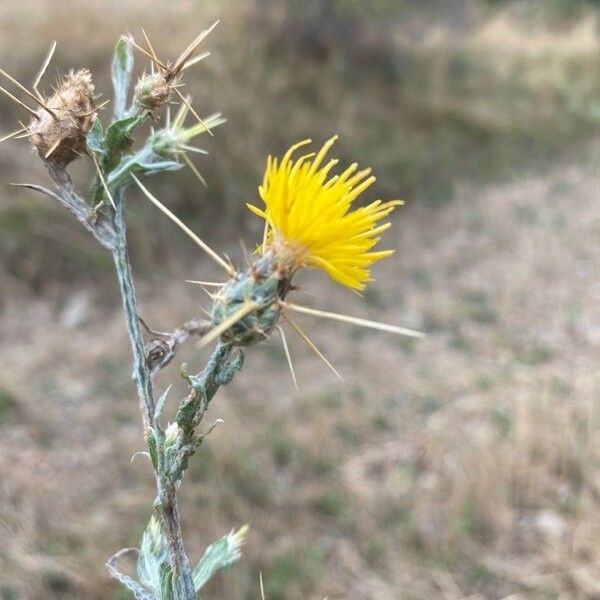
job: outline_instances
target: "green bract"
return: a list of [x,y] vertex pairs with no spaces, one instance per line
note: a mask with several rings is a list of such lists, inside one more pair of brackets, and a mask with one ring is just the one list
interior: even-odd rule
[[237,275],[226,284],[215,297],[212,309],[212,319],[215,325],[219,325],[227,319],[232,317],[250,303],[255,306],[247,315],[237,321],[221,335],[221,340],[239,346],[249,346],[264,340],[278,323],[281,311],[278,301],[281,297],[285,281],[277,270],[273,268],[272,256],[264,255],[254,265]]

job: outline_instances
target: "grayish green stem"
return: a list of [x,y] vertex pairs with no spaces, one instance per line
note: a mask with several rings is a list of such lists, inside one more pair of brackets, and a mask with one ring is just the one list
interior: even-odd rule
[[[60,199],[93,234],[100,243],[111,251],[115,266],[123,305],[124,315],[133,355],[133,378],[136,384],[146,440],[150,429],[155,425],[155,402],[151,372],[146,360],[145,346],[137,309],[137,302],[128,252],[125,211],[125,200],[123,190],[117,191],[114,198],[118,209],[108,218],[100,213],[96,219],[92,218],[87,204],[76,191],[66,171],[48,164],[49,173],[60,191],[60,196],[53,195]],[[156,471],[157,496],[155,506],[163,525],[169,549],[170,562],[173,573],[173,585],[177,600],[196,600],[190,563],[184,548],[176,495],[176,484],[169,476]]]
[[[146,362],[145,347],[137,309],[137,303],[130,262],[128,255],[123,191],[119,190],[115,198],[117,208],[112,220],[114,226],[116,241],[113,254],[123,305],[124,315],[132,349],[134,366],[133,377],[136,384],[146,439],[150,427],[154,427],[155,402],[151,374]],[[169,548],[170,560],[174,578],[174,583],[181,600],[193,600],[197,597],[194,588],[191,567],[184,547],[176,495],[176,486],[162,474],[156,472],[157,496],[155,507],[161,519]]]
[[[112,214],[112,221],[115,237],[115,242],[112,252],[120,288],[126,324],[132,349],[134,366],[133,377],[136,383],[146,440],[148,441],[149,428],[155,426],[155,403],[151,372],[146,360],[145,346],[137,308],[137,302],[128,252],[127,241],[124,189],[120,188],[115,194],[116,211]],[[169,558],[173,574],[173,586],[176,600],[195,600],[196,596],[190,564],[184,547],[176,495],[176,486],[157,470],[156,474],[157,496],[155,506],[164,528],[169,550]],[[127,91],[132,64],[132,58],[120,57],[130,63],[121,74],[113,66],[113,79],[115,83],[115,101],[114,114],[116,120],[125,117]],[[124,77],[124,81],[119,84],[118,77]]]
[[123,192],[119,191],[115,200],[118,207],[113,219],[116,239],[114,248],[112,252],[119,284],[123,305],[124,315],[132,349],[134,362],[133,369],[133,378],[136,384],[144,423],[144,429],[146,433],[148,427],[152,426],[155,404],[151,376],[146,364],[143,338],[138,316],[136,296],[128,254],[126,235],[126,225],[123,207],[124,203]]
[[[159,423],[162,399],[157,410],[152,381],[153,374],[172,359],[178,345],[191,335],[212,326],[211,322],[191,321],[162,340],[157,354],[157,344],[146,346],[143,337],[127,244],[125,187],[130,179],[128,170],[122,181],[116,179],[115,171],[124,155],[131,163],[131,174],[137,169],[147,174],[160,170],[168,170],[179,166],[176,162],[147,160],[144,155],[130,157],[131,133],[147,118],[147,113],[135,106],[126,114],[126,100],[133,62],[131,50],[125,42],[119,42],[116,49],[112,73],[115,90],[114,120],[104,134],[101,124],[97,122],[87,136],[89,152],[98,153],[102,170],[114,185],[114,209],[107,203],[98,176],[92,185],[92,204],[88,203],[75,188],[64,166],[45,160],[49,172],[58,189],[58,194],[32,184],[24,185],[55,198],[73,214],[113,256],[133,358],[133,378],[136,385],[146,440],[155,471],[157,493],[154,507],[160,519],[168,554],[168,565],[164,554],[164,566],[168,572],[164,588],[161,580],[160,591],[144,582],[144,586],[117,571],[115,562],[125,551],[117,553],[107,564],[110,572],[140,599],[153,598],[164,600],[196,600],[193,573],[184,547],[176,493],[190,458],[199,446],[207,433],[197,435],[196,430],[212,398],[220,386],[228,383],[243,364],[243,354],[232,352],[232,344],[219,342],[205,369],[197,375],[185,375],[190,386],[190,394],[180,403],[177,415],[178,434],[165,449],[165,434]],[[238,558],[240,541],[230,535],[224,544],[234,550],[220,568]]]

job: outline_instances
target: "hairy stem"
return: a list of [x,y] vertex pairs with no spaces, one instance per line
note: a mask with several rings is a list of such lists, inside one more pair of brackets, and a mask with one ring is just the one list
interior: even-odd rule
[[196,598],[191,567],[184,547],[177,501],[175,484],[163,477],[157,476],[157,482],[159,489],[159,498],[162,493],[165,499],[155,504],[161,517],[164,529],[165,536],[167,540],[173,573],[174,583],[178,600],[191,600]]
[[[127,239],[124,188],[117,190],[115,199],[116,210],[111,218],[115,236],[115,242],[112,252],[121,294],[125,319],[133,354],[133,377],[135,381],[144,425],[144,436],[148,440],[149,428],[155,426],[155,402],[151,370],[147,363],[144,341],[137,306],[137,302],[128,252]],[[168,545],[170,562],[173,573],[173,589],[177,600],[195,600],[196,596],[190,564],[184,547],[176,495],[176,488],[157,468],[156,473],[157,498],[155,505],[163,526]],[[123,118],[125,112],[130,73],[130,68],[124,85],[115,87],[115,119]]]
[[[131,266],[128,253],[124,193],[122,189],[117,191],[115,195],[116,210],[110,217],[102,216],[95,220],[90,219],[88,205],[77,192],[64,168],[48,165],[48,169],[60,193],[55,197],[68,207],[105,248],[109,249],[113,257],[122,300],[124,315],[133,355],[133,378],[136,385],[143,422],[145,439],[148,440],[150,428],[155,427],[155,409],[156,405],[152,381],[152,367],[148,364],[140,319],[138,315],[137,302]],[[155,508],[161,520],[168,545],[170,562],[173,575],[173,586],[176,600],[195,600],[196,596],[190,564],[184,548],[176,495],[177,488],[172,478],[156,469],[157,498],[155,502]],[[199,322],[190,322],[187,329],[174,333],[170,359],[174,353],[178,344],[197,329],[201,331],[206,324]]]
[[133,373],[133,378],[136,383],[145,432],[153,424],[155,403],[150,373],[146,365],[143,336],[137,313],[137,302],[128,253],[126,235],[126,227],[123,204],[123,191],[117,193],[117,210],[113,219],[116,238],[115,247],[113,254],[123,305],[125,320],[134,358]]
[[[146,362],[144,342],[137,309],[137,303],[130,262],[128,255],[123,190],[117,193],[115,200],[117,207],[113,220],[116,240],[113,254],[123,305],[125,319],[133,355],[133,377],[136,384],[144,426],[144,432],[147,439],[149,428],[154,425],[155,402],[151,374]],[[176,592],[181,600],[196,600],[190,563],[184,548],[176,495],[176,486],[163,475],[156,472],[157,496],[155,507],[160,517],[168,544],[170,560]]]

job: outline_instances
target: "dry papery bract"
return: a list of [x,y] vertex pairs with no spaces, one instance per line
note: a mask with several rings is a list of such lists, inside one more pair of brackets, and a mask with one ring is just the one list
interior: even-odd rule
[[40,107],[37,112],[37,117],[32,118],[29,128],[30,139],[33,147],[44,160],[51,160],[61,164],[66,165],[87,152],[86,137],[96,116],[96,104],[94,94],[94,87],[91,74],[86,68],[78,71],[70,71],[61,82],[52,96],[44,100],[45,107]]

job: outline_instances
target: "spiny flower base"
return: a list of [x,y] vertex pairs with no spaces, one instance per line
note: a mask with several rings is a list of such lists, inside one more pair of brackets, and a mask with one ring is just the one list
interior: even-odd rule
[[283,300],[289,288],[289,280],[285,271],[279,268],[272,255],[268,254],[262,256],[249,268],[234,277],[215,295],[212,310],[212,319],[216,327],[237,315],[243,314],[246,307],[248,312],[222,333],[221,340],[240,346],[249,346],[264,340],[277,324],[281,313],[279,300]]

